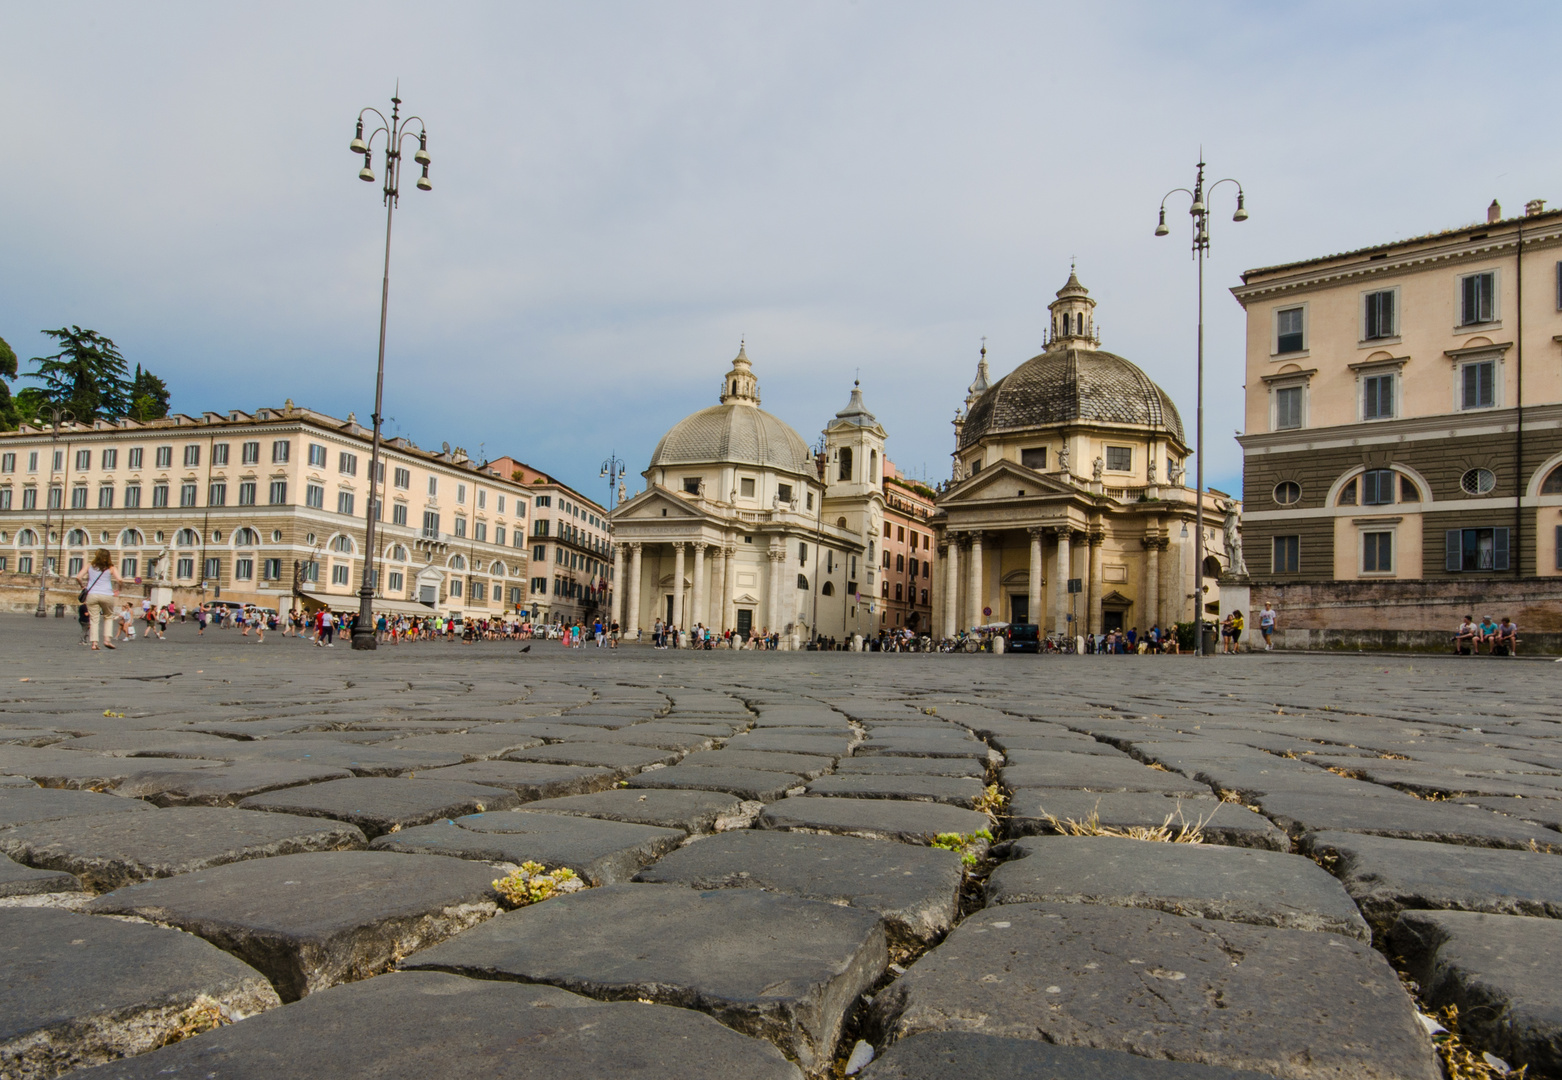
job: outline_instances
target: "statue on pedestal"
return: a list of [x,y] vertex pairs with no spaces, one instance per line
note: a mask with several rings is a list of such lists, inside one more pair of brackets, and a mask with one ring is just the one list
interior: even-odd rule
[[1224,503],[1225,517],[1223,525],[1223,540],[1228,563],[1228,573],[1238,576],[1246,577],[1248,573],[1243,556],[1241,537],[1241,524],[1236,502],[1231,500]]

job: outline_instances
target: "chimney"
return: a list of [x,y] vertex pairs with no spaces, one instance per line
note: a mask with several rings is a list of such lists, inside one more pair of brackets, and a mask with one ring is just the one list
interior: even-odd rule
[[1502,219],[1502,213],[1500,205],[1496,199],[1493,199],[1487,210],[1487,223],[1492,224],[1496,223]]
[[1544,212],[1545,206],[1545,200],[1541,199],[1535,199],[1528,201],[1525,205],[1525,216],[1535,216]]

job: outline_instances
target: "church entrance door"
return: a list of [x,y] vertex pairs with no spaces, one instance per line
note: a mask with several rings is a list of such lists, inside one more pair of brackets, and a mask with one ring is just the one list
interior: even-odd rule
[[665,596],[665,610],[664,623],[670,626],[673,622],[673,597],[670,593]]
[[1026,625],[1030,623],[1028,604],[1029,599],[1027,595],[1011,594],[1010,598],[1011,623],[1018,625]]
[[736,631],[740,638],[746,641],[753,628],[753,609],[738,609],[736,613],[737,619]]
[[1102,614],[1103,623],[1102,630],[1108,633],[1114,630],[1121,631],[1125,630],[1124,623],[1125,612],[1121,610],[1104,610]]

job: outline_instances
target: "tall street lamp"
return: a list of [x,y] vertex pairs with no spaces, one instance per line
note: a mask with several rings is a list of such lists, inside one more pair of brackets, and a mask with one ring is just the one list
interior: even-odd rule
[[[423,170],[415,184],[420,191],[431,191],[426,127],[420,117],[399,118],[399,86],[392,98],[393,110],[389,120],[373,107],[362,109],[349,150],[364,159],[358,177],[365,182],[373,182],[372,147],[377,136],[384,134],[385,175],[382,191],[387,213],[386,241],[376,384],[373,414],[373,436],[369,469],[370,491],[366,513],[366,544],[358,621],[352,632],[351,644],[354,650],[374,650],[376,645],[372,611],[375,580],[376,527],[379,514],[379,461],[391,235],[393,215],[398,202],[405,140],[415,137],[419,145],[412,158]],[[380,125],[364,138],[365,116],[371,115],[378,119]]]
[[1249,216],[1245,208],[1245,194],[1239,182],[1231,178],[1224,178],[1205,187],[1204,177],[1205,161],[1198,162],[1194,189],[1176,188],[1163,197],[1154,236],[1165,237],[1170,231],[1166,223],[1166,200],[1176,193],[1185,193],[1191,196],[1190,215],[1193,233],[1192,247],[1198,267],[1197,396],[1196,430],[1195,587],[1195,656],[1205,656],[1203,631],[1204,613],[1204,490],[1203,467],[1204,455],[1203,380],[1204,344],[1204,262],[1210,243],[1208,196],[1220,183],[1232,183],[1239,189],[1233,222],[1244,222]]
[[[35,617],[46,618],[46,592],[50,569],[49,549],[54,485],[54,456],[58,442],[61,423],[69,424],[75,420],[74,414],[69,410],[50,405],[39,409],[38,420],[40,426],[46,423],[51,426],[50,463],[50,478],[45,496],[46,514],[43,537],[43,556],[39,574],[39,592]],[[61,487],[62,516],[63,521],[64,491]]]
[[609,490],[609,502],[608,507],[611,514],[615,504],[617,484],[626,474],[626,463],[621,459],[617,459],[616,451],[611,453],[609,458],[602,464],[600,476],[607,479]]

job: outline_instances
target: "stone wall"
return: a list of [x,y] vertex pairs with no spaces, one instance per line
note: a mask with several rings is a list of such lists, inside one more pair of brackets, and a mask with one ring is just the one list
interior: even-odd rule
[[1253,582],[1249,622],[1256,630],[1257,614],[1267,600],[1278,611],[1278,644],[1284,648],[1449,651],[1452,635],[1465,614],[1473,614],[1478,621],[1488,614],[1495,622],[1505,615],[1519,624],[1521,653],[1562,654],[1562,578],[1526,578],[1489,580],[1332,581],[1289,584]]

